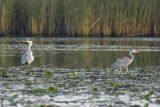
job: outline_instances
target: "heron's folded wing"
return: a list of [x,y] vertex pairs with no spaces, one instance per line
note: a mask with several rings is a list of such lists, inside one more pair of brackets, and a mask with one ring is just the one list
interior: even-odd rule
[[117,59],[112,65],[113,68],[120,67],[128,65],[128,63],[130,59],[127,57],[122,57],[124,58]]
[[21,59],[21,63],[24,64],[28,61],[29,57],[27,54],[24,54]]

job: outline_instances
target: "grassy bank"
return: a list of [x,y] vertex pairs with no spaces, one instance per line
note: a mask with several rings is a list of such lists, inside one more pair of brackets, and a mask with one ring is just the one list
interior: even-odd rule
[[140,35],[160,35],[160,0],[0,0],[0,33],[9,34],[16,34],[39,35],[50,35],[54,36],[57,35],[62,36],[67,35],[88,36],[86,35],[96,36],[94,35],[101,36],[114,36],[127,35],[131,36]]

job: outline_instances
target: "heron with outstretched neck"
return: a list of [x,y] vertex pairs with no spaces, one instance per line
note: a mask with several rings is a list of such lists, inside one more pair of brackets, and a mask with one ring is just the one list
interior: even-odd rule
[[22,55],[21,60],[22,65],[29,65],[34,61],[34,57],[31,50],[32,45],[32,41],[26,41],[27,44],[28,42],[28,48],[24,54]]
[[128,66],[133,62],[134,58],[133,54],[131,53],[135,53],[138,52],[134,49],[129,49],[129,57],[125,57],[118,59],[113,63],[111,67],[114,69],[120,70],[120,72],[123,68],[124,69],[128,72]]

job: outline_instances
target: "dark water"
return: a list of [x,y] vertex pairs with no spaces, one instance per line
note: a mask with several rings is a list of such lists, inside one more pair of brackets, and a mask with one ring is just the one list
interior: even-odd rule
[[[160,38],[91,38],[28,38],[0,38],[0,107],[70,107],[145,107],[160,107],[160,61]],[[111,64],[118,58],[123,57],[128,55],[127,48],[133,48],[138,49],[139,53],[134,54],[135,58],[133,62],[129,67],[129,72],[120,74],[119,71],[112,71]],[[32,49],[35,60],[29,68],[21,65],[20,59],[27,45],[20,43],[25,40],[33,40],[33,45]]]

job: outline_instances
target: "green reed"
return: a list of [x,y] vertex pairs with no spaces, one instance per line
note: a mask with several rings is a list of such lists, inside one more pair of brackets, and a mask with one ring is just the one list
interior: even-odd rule
[[30,0],[0,0],[0,33],[17,34],[22,34],[41,35],[45,34],[48,35],[67,36],[71,35],[80,36],[112,36],[114,35],[119,36],[128,35],[126,36],[147,35],[156,35],[156,36],[160,35],[160,4],[160,0]]

